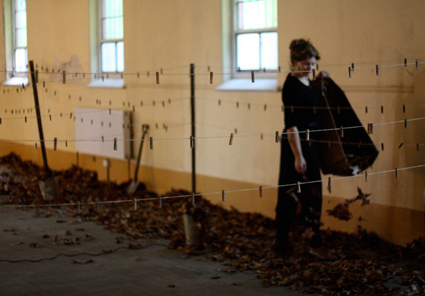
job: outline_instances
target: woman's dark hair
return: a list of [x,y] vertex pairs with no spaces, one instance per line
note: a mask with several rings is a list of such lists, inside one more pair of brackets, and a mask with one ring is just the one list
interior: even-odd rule
[[320,57],[319,53],[315,47],[311,44],[309,40],[301,39],[296,39],[291,42],[290,47],[289,47],[291,52],[290,53],[291,63],[293,63],[293,61],[300,61],[314,57],[317,59],[315,60],[320,60]]

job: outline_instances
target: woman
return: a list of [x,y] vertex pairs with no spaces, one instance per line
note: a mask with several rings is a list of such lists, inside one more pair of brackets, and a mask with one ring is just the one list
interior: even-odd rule
[[[319,106],[320,95],[313,87],[309,78],[316,66],[316,62],[320,59],[318,51],[308,40],[298,39],[292,41],[290,45],[292,71],[287,77],[282,90],[282,98],[285,109],[284,117],[285,127],[281,143],[281,161],[279,182],[278,201],[276,210],[277,232],[273,249],[279,253],[288,255],[292,250],[292,246],[289,240],[289,233],[291,225],[298,217],[300,222],[305,228],[304,237],[309,237],[311,244],[310,253],[322,259],[334,259],[324,249],[319,231],[322,202],[322,188],[319,162],[316,145],[319,133],[314,131],[320,129],[320,118],[314,107]],[[296,187],[282,186],[307,181],[320,181],[301,185],[301,193],[297,192]],[[310,141],[305,137],[308,129]],[[319,75],[328,76],[325,71]]]

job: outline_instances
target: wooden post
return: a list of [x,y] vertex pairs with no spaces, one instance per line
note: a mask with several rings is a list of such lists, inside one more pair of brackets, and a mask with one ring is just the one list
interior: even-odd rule
[[34,65],[33,61],[29,61],[30,70],[31,76],[31,80],[33,88],[34,97],[37,120],[38,128],[39,133],[41,150],[42,152],[43,162],[46,172],[48,176],[51,176],[51,171],[48,165],[44,137],[42,124],[40,108],[38,97],[38,94],[36,80],[35,74]]
[[196,194],[196,139],[195,118],[195,66],[194,64],[190,64],[190,77],[191,99],[191,136],[193,140],[193,148],[191,149],[192,155],[192,194]]

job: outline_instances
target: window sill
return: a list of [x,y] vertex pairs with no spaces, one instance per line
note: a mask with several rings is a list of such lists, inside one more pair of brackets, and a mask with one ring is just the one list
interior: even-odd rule
[[8,86],[17,86],[28,85],[28,78],[26,77],[12,77],[4,82],[3,85]]
[[221,91],[247,91],[270,92],[276,92],[280,90],[278,84],[277,79],[257,79],[254,83],[249,79],[233,79],[228,81],[216,88],[216,90]]
[[123,89],[125,88],[124,81],[123,79],[103,79],[105,80],[99,79],[95,79],[97,80],[94,80],[88,84],[86,86],[90,88],[119,88]]

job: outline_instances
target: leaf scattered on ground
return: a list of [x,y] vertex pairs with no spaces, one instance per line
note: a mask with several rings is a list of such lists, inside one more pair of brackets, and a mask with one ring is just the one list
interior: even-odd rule
[[90,259],[84,260],[77,259],[73,259],[73,263],[75,264],[82,265],[87,264],[95,262],[94,261]]
[[[350,234],[327,230],[322,231],[323,240],[331,253],[338,255],[339,259],[335,261],[321,261],[309,255],[309,245],[302,236],[303,228],[294,228],[292,239],[295,244],[292,256],[288,258],[281,257],[271,250],[276,228],[273,220],[256,213],[241,213],[234,209],[226,210],[198,196],[194,208],[190,203],[190,193],[182,190],[174,190],[162,196],[188,195],[188,199],[164,199],[160,209],[157,193],[148,191],[141,185],[134,194],[127,194],[128,182],[122,184],[108,183],[99,181],[95,172],[87,171],[75,166],[67,170],[54,173],[60,187],[60,197],[53,202],[59,204],[80,202],[80,215],[75,206],[66,207],[60,206],[69,217],[74,217],[72,224],[79,223],[83,220],[100,222],[113,232],[122,235],[118,243],[128,242],[130,247],[141,248],[140,239],[170,239],[169,248],[180,250],[190,254],[206,254],[208,260],[222,263],[222,271],[229,272],[254,271],[265,287],[270,286],[285,286],[308,293],[316,293],[324,295],[425,295],[425,238],[419,238],[403,247],[391,244],[382,240],[375,234],[360,228],[355,234]],[[7,204],[40,206],[45,204],[37,183],[45,177],[44,170],[27,161],[23,161],[14,153],[0,159],[0,164],[10,166],[10,171],[0,179],[0,188],[7,184],[8,199],[1,199],[1,204]],[[187,248],[182,213],[191,214],[195,224],[199,231],[199,244]],[[57,236],[52,240],[53,244],[79,244],[79,238]],[[150,200],[139,202],[138,210],[134,210],[134,204],[121,202],[133,198]],[[359,200],[366,205],[368,201],[367,196],[359,191],[359,196],[354,199]],[[109,204],[100,203],[104,201],[117,201]],[[346,211],[341,217],[350,218]]]

